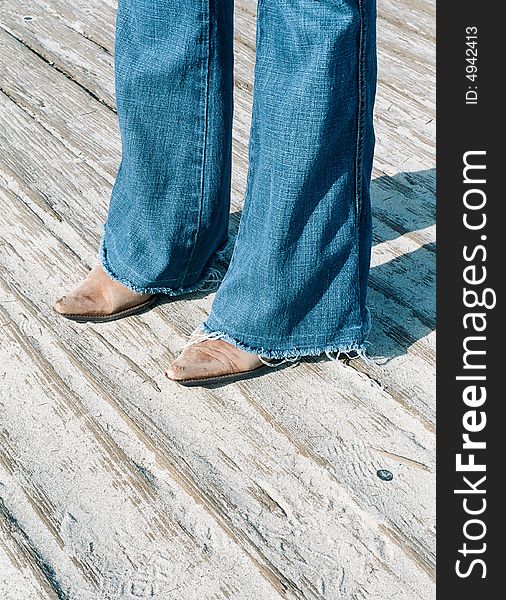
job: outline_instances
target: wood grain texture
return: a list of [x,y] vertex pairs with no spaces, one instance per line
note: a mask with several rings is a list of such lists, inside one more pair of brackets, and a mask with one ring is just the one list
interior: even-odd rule
[[[379,1],[379,80],[376,113],[377,144],[373,186],[374,242],[369,299],[375,325],[370,335],[371,351],[382,359],[344,363],[314,360],[268,374],[262,378],[213,389],[183,389],[163,379],[161,371],[210,309],[213,293],[203,293],[162,304],[144,315],[104,325],[80,325],[62,321],[49,310],[54,298],[79,281],[93,262],[120,154],[113,85],[114,0],[15,0],[0,3],[0,468],[0,594],[5,600],[59,598],[74,600],[151,598],[168,599],[283,598],[318,599],[428,599],[434,596],[434,30],[434,6],[430,0]],[[254,58],[255,1],[236,0],[236,55],[232,233],[238,225],[246,176]],[[394,480],[384,483],[375,474],[382,467],[394,472]]]
[[7,510],[4,503],[0,500],[0,594],[2,598],[8,598],[12,600],[54,600],[58,598],[58,592],[51,586],[50,575],[44,568],[44,564],[20,527],[18,522]]

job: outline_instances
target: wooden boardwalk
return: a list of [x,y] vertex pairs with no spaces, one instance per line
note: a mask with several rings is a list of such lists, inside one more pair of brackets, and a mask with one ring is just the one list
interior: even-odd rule
[[[113,71],[114,0],[0,0],[0,597],[4,600],[70,599],[245,600],[428,600],[434,596],[434,33],[434,0],[379,0],[379,82],[376,109],[377,145],[373,188],[374,246],[369,299],[374,320],[370,353],[385,356],[384,365],[354,360],[348,366],[328,361],[310,361],[252,380],[212,389],[184,389],[164,379],[161,372],[211,307],[212,293],[166,302],[146,314],[105,325],[75,325],[52,314],[51,302],[83,277],[93,263],[120,152],[114,104]],[[236,93],[232,230],[236,228],[245,181],[255,35],[255,0],[236,0]],[[393,481],[383,481],[376,475],[379,468],[393,472]]]

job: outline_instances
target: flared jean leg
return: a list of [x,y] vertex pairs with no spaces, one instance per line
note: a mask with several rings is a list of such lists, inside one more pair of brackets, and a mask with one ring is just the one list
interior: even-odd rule
[[177,294],[197,288],[228,237],[231,154],[233,0],[120,0],[117,17],[115,56],[116,99],[122,146],[122,159],[112,193],[100,251],[102,265],[111,277],[140,292]]
[[243,349],[273,358],[322,354],[327,351],[360,350],[370,326],[366,297],[371,245],[371,212],[369,190],[374,147],[373,108],[376,85],[376,9],[374,0],[260,0],[257,25],[257,52],[247,188],[242,218],[230,266],[214,301],[211,313],[203,326],[204,331],[218,335]]

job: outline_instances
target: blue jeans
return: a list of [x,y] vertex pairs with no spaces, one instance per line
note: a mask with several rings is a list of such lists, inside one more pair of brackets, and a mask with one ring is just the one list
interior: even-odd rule
[[[369,191],[374,145],[373,108],[376,85],[376,0],[259,0],[253,107],[245,203],[232,258],[203,329],[249,351],[274,359],[361,349],[371,324],[366,299],[371,243],[371,215]],[[175,295],[197,290],[206,279],[215,259],[227,243],[230,198],[233,70],[233,0],[119,0],[115,57],[117,106],[122,142],[122,160],[114,186],[100,251],[101,264],[112,278],[137,291]]]

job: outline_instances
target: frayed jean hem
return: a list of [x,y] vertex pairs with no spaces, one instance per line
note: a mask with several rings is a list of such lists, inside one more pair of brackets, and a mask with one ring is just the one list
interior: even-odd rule
[[366,332],[360,339],[355,340],[347,338],[339,339],[327,345],[308,347],[297,347],[285,350],[273,350],[262,347],[257,347],[245,343],[239,340],[225,332],[217,330],[211,327],[205,322],[200,325],[199,329],[203,334],[211,339],[221,339],[233,345],[239,349],[262,357],[267,359],[292,360],[300,359],[306,357],[315,357],[325,355],[329,358],[339,358],[344,355],[349,358],[362,357],[366,357],[366,339],[371,327],[369,312],[367,318],[367,323],[365,328]]
[[109,277],[135,292],[145,294],[162,294],[174,297],[197,292],[205,292],[209,293],[216,291],[222,278],[222,274],[219,270],[215,268],[215,264],[225,258],[227,251],[227,244],[212,256],[200,279],[194,285],[175,289],[170,287],[160,286],[144,286],[138,285],[128,278],[120,276],[111,266],[107,256],[107,250],[105,244],[105,235],[101,241],[98,256],[101,266]]

